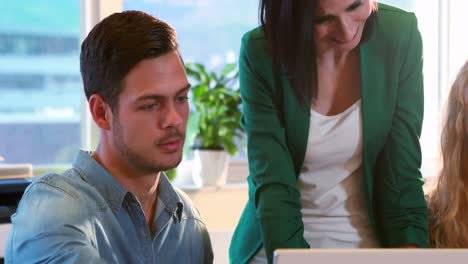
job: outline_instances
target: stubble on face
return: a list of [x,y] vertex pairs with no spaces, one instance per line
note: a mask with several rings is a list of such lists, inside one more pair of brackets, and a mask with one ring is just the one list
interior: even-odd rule
[[[126,160],[127,163],[136,169],[143,172],[148,173],[152,173],[164,171],[169,170],[176,167],[181,162],[182,158],[182,151],[180,151],[179,156],[176,162],[172,164],[163,164],[163,162],[158,162],[157,157],[148,157],[144,154],[130,146],[125,140],[122,127],[118,118],[114,115],[113,126],[113,143],[116,149],[119,153],[122,159]],[[178,137],[184,140],[184,133],[180,131],[176,128],[172,128],[164,136],[153,142],[148,142],[153,148],[157,148],[158,143],[174,137]]]

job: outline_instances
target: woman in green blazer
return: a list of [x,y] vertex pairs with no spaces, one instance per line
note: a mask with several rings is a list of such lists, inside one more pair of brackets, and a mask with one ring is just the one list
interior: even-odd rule
[[[361,123],[355,126],[362,130],[362,143],[360,191],[370,229],[380,247],[428,247],[427,208],[422,188],[423,182],[420,171],[421,153],[419,142],[423,116],[422,42],[414,14],[370,0],[322,0],[318,1],[262,0],[260,4],[262,26],[247,33],[243,36],[240,57],[240,86],[243,103],[243,115],[241,121],[248,138],[249,178],[249,199],[233,236],[230,248],[230,263],[248,263],[263,251],[271,264],[273,251],[279,248],[308,248],[310,243],[306,241],[302,210],[304,201],[298,183],[303,169],[309,137],[315,133],[311,128],[311,111],[326,116],[338,115],[355,104],[361,107]],[[324,177],[318,173],[312,177]]]

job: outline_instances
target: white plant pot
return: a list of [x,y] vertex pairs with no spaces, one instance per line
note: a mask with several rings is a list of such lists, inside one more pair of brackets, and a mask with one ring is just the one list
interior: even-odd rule
[[227,172],[229,161],[229,156],[227,152],[223,150],[202,150],[194,149],[194,162],[192,166],[192,176],[195,184],[203,186],[221,186],[225,185],[227,176]]

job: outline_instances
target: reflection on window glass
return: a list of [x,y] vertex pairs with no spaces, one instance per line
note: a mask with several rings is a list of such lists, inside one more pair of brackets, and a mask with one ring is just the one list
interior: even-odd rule
[[36,165],[48,165],[60,163],[67,163],[71,161],[80,145],[80,113],[81,79],[79,73],[80,15],[80,0],[22,0],[20,1],[3,1],[0,20],[0,154],[7,163],[32,163]]
[[158,17],[170,24],[177,32],[182,55],[186,61],[199,62],[204,64],[209,68],[214,68],[221,67],[225,62],[237,62],[241,38],[244,33],[258,25],[258,1],[250,0],[239,0],[235,1],[229,0],[123,0],[124,10],[142,10]]

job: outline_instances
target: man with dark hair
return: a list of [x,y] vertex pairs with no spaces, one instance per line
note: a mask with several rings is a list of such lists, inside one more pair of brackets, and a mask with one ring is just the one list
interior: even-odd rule
[[205,226],[189,198],[169,182],[163,171],[176,167],[181,160],[186,127],[189,112],[187,96],[190,87],[178,49],[174,30],[161,20],[139,11],[127,11],[109,16],[94,27],[82,44],[80,61],[84,88],[91,114],[100,131],[100,143],[94,152],[79,151],[71,169],[61,174],[48,174],[34,181],[27,189],[12,220],[13,226],[7,244],[6,263],[52,262],[57,263],[213,263],[213,256],[210,239]]

